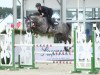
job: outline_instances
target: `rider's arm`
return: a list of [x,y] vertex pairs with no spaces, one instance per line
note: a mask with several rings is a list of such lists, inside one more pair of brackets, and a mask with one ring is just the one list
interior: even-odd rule
[[40,14],[40,17],[43,17],[44,15],[44,13],[40,10],[38,10]]
[[41,9],[42,14],[40,14],[44,17],[47,17],[48,13],[48,8],[44,6],[42,6],[42,11]]

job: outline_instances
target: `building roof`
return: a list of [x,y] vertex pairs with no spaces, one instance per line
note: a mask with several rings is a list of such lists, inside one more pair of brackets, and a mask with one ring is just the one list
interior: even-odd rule
[[[9,14],[6,18],[1,21],[0,22],[0,31],[1,33],[4,29],[5,30],[6,25],[7,26],[11,26],[9,25],[13,24],[13,15],[11,14]],[[21,22],[21,19],[18,19],[17,22]]]

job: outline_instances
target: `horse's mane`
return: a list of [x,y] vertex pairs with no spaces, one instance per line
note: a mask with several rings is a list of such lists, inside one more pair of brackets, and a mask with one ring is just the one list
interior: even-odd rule
[[34,13],[29,15],[29,17],[34,16],[40,16],[40,13],[38,12],[34,12]]

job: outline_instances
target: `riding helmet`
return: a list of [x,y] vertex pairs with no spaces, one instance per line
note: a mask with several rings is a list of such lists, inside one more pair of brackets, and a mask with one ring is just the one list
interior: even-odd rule
[[36,3],[36,7],[38,7],[42,5],[40,3]]

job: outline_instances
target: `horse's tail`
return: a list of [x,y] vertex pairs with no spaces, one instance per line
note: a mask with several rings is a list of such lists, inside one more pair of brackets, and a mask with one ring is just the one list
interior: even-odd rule
[[67,35],[67,39],[69,42],[70,44],[71,42],[71,37],[70,39],[71,33],[71,24],[70,23],[66,23],[66,24],[68,27]]
[[66,23],[66,24],[68,27],[68,32],[66,33],[70,33],[71,31],[71,24],[70,23]]
[[71,25],[72,24],[68,23],[67,24],[69,28],[69,32],[71,29]]

